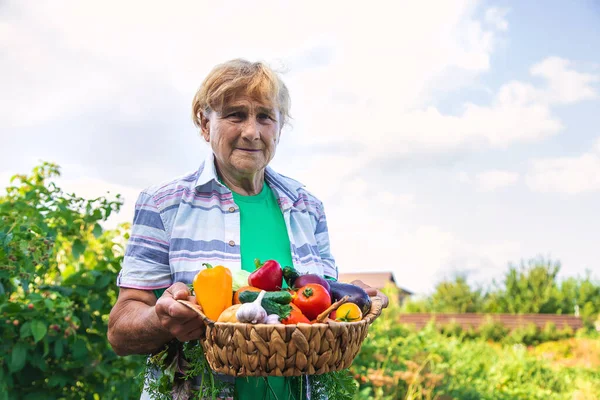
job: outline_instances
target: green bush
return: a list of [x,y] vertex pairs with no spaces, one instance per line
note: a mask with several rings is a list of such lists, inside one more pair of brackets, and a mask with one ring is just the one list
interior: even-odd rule
[[500,342],[509,334],[509,330],[502,323],[491,320],[489,320],[480,326],[478,330],[479,337],[485,340]]
[[514,329],[508,336],[505,341],[505,343],[514,344],[523,344],[529,346],[538,344],[543,342],[542,337],[542,331],[534,324],[530,324],[526,326]]
[[451,322],[440,327],[440,332],[443,334],[448,337],[461,337],[463,334],[463,329],[461,325],[455,322]]
[[19,175],[14,177],[4,196],[0,197],[0,336],[0,399],[82,399],[86,398],[117,399],[139,398],[139,385],[135,380],[145,361],[140,357],[117,357],[110,347],[106,337],[108,314],[117,297],[115,281],[120,266],[127,237],[126,227],[111,231],[104,231],[100,224],[121,207],[121,201],[102,198],[87,200],[63,192],[50,180],[59,175],[58,166],[46,163],[34,169],[31,175]]
[[[525,346],[508,343],[491,343],[481,338],[499,338],[506,333],[505,328],[491,322],[486,325],[482,337],[464,340],[470,333],[463,331],[461,337],[448,337],[432,324],[419,331],[403,328],[389,331],[396,319],[396,306],[392,305],[369,329],[369,334],[352,366],[352,370],[360,384],[358,399],[390,400],[395,399],[428,400],[446,398],[465,400],[512,400],[517,399],[540,400],[570,400],[578,398],[600,399],[600,370],[593,367],[565,367],[553,364],[542,357],[544,350],[532,351]],[[520,330],[526,341],[532,342],[531,327]],[[571,346],[566,342],[560,347]]]

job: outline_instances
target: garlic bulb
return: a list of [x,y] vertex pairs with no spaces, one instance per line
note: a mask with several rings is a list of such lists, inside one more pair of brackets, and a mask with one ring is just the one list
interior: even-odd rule
[[267,314],[266,310],[262,307],[261,303],[263,298],[266,293],[263,289],[259,294],[255,301],[248,303],[243,304],[236,312],[236,316],[239,322],[248,322],[254,324],[261,323],[267,318]]
[[267,316],[263,322],[263,323],[268,324],[278,324],[280,323],[280,319],[279,315],[275,314],[271,314]]

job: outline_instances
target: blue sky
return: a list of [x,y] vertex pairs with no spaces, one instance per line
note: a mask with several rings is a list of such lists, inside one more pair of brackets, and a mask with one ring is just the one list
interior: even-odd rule
[[440,279],[465,271],[473,282],[488,283],[502,275],[509,263],[544,255],[563,262],[562,276],[580,275],[591,269],[598,278],[597,244],[600,238],[600,10],[599,2],[519,1],[434,0],[417,2],[382,2],[368,6],[342,2],[229,2],[225,5],[197,1],[165,6],[150,2],[69,3],[58,8],[50,2],[30,3],[10,1],[0,4],[0,48],[6,57],[0,65],[0,136],[0,182],[5,183],[12,174],[28,171],[40,160],[55,161],[63,167],[62,185],[85,196],[122,192],[126,201],[123,210],[110,224],[131,220],[136,194],[145,187],[195,169],[208,150],[191,124],[189,106],[196,88],[213,65],[234,57],[262,60],[285,70],[283,76],[292,94],[292,126],[285,129],[273,167],[301,181],[326,204],[332,247],[341,271],[392,270],[400,285],[417,292],[428,292]]

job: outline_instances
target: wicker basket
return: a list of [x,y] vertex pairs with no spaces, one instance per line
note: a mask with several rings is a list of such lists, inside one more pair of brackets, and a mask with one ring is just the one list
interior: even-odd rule
[[320,374],[344,369],[349,367],[358,353],[367,334],[369,325],[382,313],[382,300],[378,297],[372,297],[371,311],[359,322],[337,322],[289,325],[277,324],[276,325],[215,322],[205,317],[198,306],[188,302],[201,316],[207,325],[206,336],[201,342],[207,359],[211,367],[215,372],[237,377],[246,376],[295,376]]

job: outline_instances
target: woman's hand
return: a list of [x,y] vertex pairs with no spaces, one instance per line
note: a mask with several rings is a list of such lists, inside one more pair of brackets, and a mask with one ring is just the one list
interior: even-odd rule
[[352,282],[350,282],[354,285],[363,288],[370,297],[372,297],[376,296],[382,299],[383,307],[383,308],[387,308],[389,304],[389,300],[387,296],[380,291],[375,288],[371,287],[360,280],[355,280]]
[[155,311],[163,328],[169,332],[175,338],[182,342],[199,339],[203,336],[206,327],[199,315],[176,300],[187,300],[196,304],[195,296],[191,296],[187,286],[183,283],[177,282],[167,289],[161,297],[157,301],[155,307]]
[[175,338],[181,341],[186,341],[201,338],[204,332],[205,326],[199,315],[176,301],[178,299],[185,299],[195,302],[195,298],[191,296],[185,284],[181,283],[174,283],[158,300],[152,291],[128,288],[120,288],[117,301],[110,313],[108,328],[108,339],[116,354],[123,356],[133,354],[151,354],[161,349],[164,344]]

